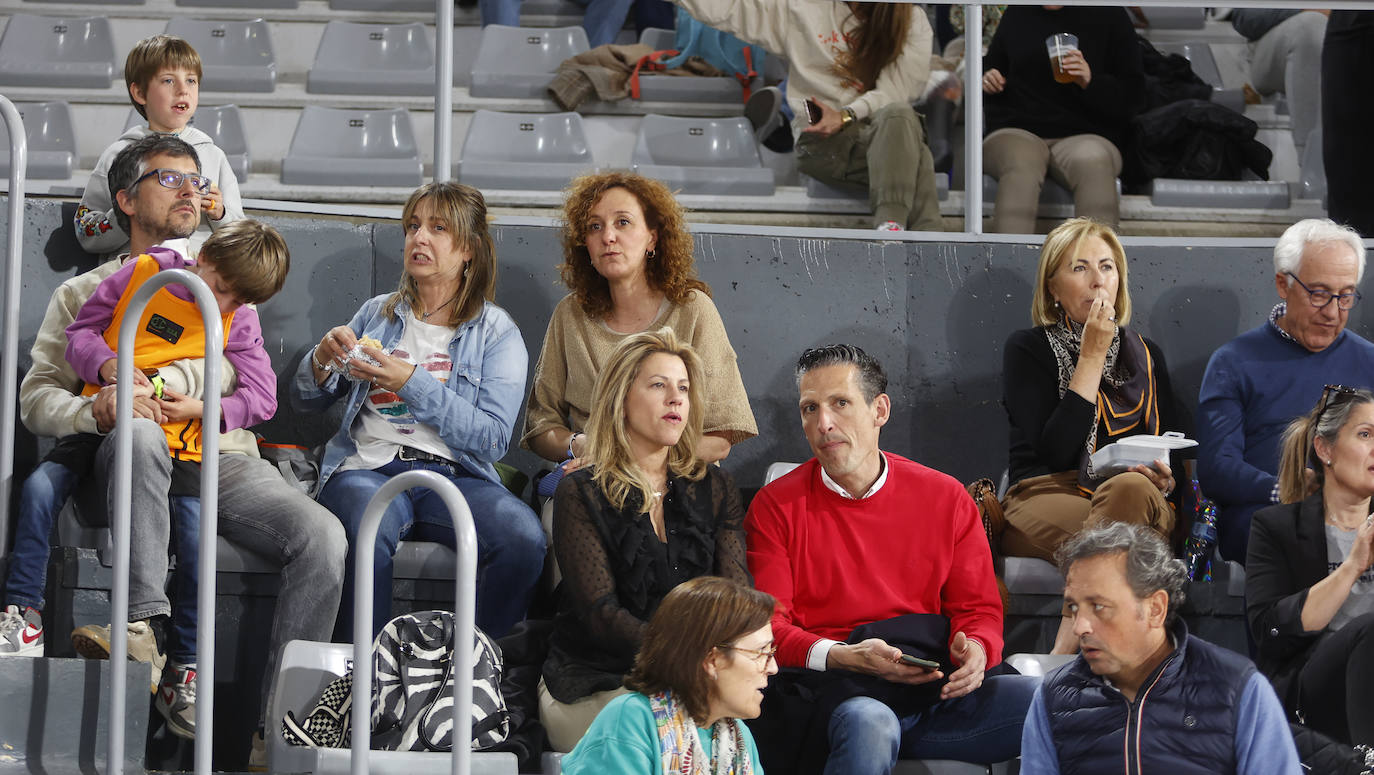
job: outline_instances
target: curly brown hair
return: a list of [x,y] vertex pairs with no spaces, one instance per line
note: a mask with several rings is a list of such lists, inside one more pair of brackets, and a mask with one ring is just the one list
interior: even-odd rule
[[609,284],[593,266],[586,245],[590,213],[606,192],[620,187],[633,195],[643,210],[646,225],[657,233],[654,257],[645,264],[646,279],[650,287],[662,293],[673,304],[684,304],[694,289],[711,296],[710,288],[697,277],[693,256],[693,239],[686,223],[684,211],[668,188],[659,181],[626,172],[610,172],[580,176],[573,180],[567,191],[564,205],[562,239],[564,261],[559,267],[562,281],[575,296],[585,314],[596,319],[606,317],[612,306]]

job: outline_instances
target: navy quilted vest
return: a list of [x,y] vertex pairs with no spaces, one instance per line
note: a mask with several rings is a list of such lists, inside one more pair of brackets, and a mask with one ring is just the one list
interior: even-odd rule
[[1133,704],[1093,672],[1081,657],[1047,675],[1042,691],[1062,775],[1100,775],[1107,773],[1186,775],[1215,775],[1235,772],[1234,737],[1240,698],[1255,668],[1247,658],[1189,635],[1181,619],[1173,627],[1174,642],[1180,644],[1143,683]]

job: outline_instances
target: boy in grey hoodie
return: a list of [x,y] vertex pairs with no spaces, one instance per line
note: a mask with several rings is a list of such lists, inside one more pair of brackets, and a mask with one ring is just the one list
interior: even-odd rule
[[174,36],[160,34],[143,39],[133,47],[126,60],[124,74],[131,101],[148,123],[127,130],[101,154],[89,180],[74,220],[77,239],[86,251],[107,258],[119,254],[129,245],[128,233],[117,223],[107,181],[109,167],[116,155],[129,143],[156,132],[173,134],[193,146],[200,161],[202,173],[213,181],[209,194],[203,197],[201,222],[190,238],[189,255],[197,255],[201,245],[214,229],[244,217],[237,180],[225,155],[206,134],[190,125],[198,105],[202,66],[199,55],[187,41]]

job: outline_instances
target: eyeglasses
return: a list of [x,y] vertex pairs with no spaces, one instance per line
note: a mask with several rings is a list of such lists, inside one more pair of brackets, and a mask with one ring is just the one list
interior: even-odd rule
[[1354,398],[1358,392],[1356,388],[1340,385],[1327,384],[1324,388],[1317,414],[1318,421],[1328,409],[1337,406]]
[[1293,272],[1286,272],[1287,276],[1297,283],[1308,294],[1311,305],[1319,309],[1325,308],[1332,300],[1336,301],[1339,309],[1350,310],[1363,298],[1359,291],[1340,294],[1336,294],[1324,289],[1313,290],[1307,287]]
[[209,191],[211,184],[210,179],[197,173],[185,173],[176,170],[160,168],[148,172],[138,178],[129,186],[130,190],[147,178],[154,177],[162,187],[174,190],[179,190],[185,182],[189,182],[198,195],[205,195]]
[[770,661],[776,660],[777,649],[776,645],[771,645],[764,649],[753,649],[730,645],[721,645],[716,648],[733,650],[739,652],[745,653],[753,661],[755,665],[761,669],[765,669]]

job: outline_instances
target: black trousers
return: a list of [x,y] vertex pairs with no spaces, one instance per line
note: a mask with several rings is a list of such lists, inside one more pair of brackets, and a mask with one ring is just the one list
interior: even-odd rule
[[1357,617],[1338,630],[1320,635],[1298,677],[1300,707],[1308,726],[1333,738],[1354,745],[1359,744],[1374,745],[1374,612]]
[[1374,95],[1368,87],[1374,75],[1374,11],[1338,11],[1330,13],[1322,54],[1322,142],[1328,194],[1328,213],[1333,220],[1353,227],[1365,237],[1374,237],[1374,142],[1370,138],[1370,127],[1374,125]]

